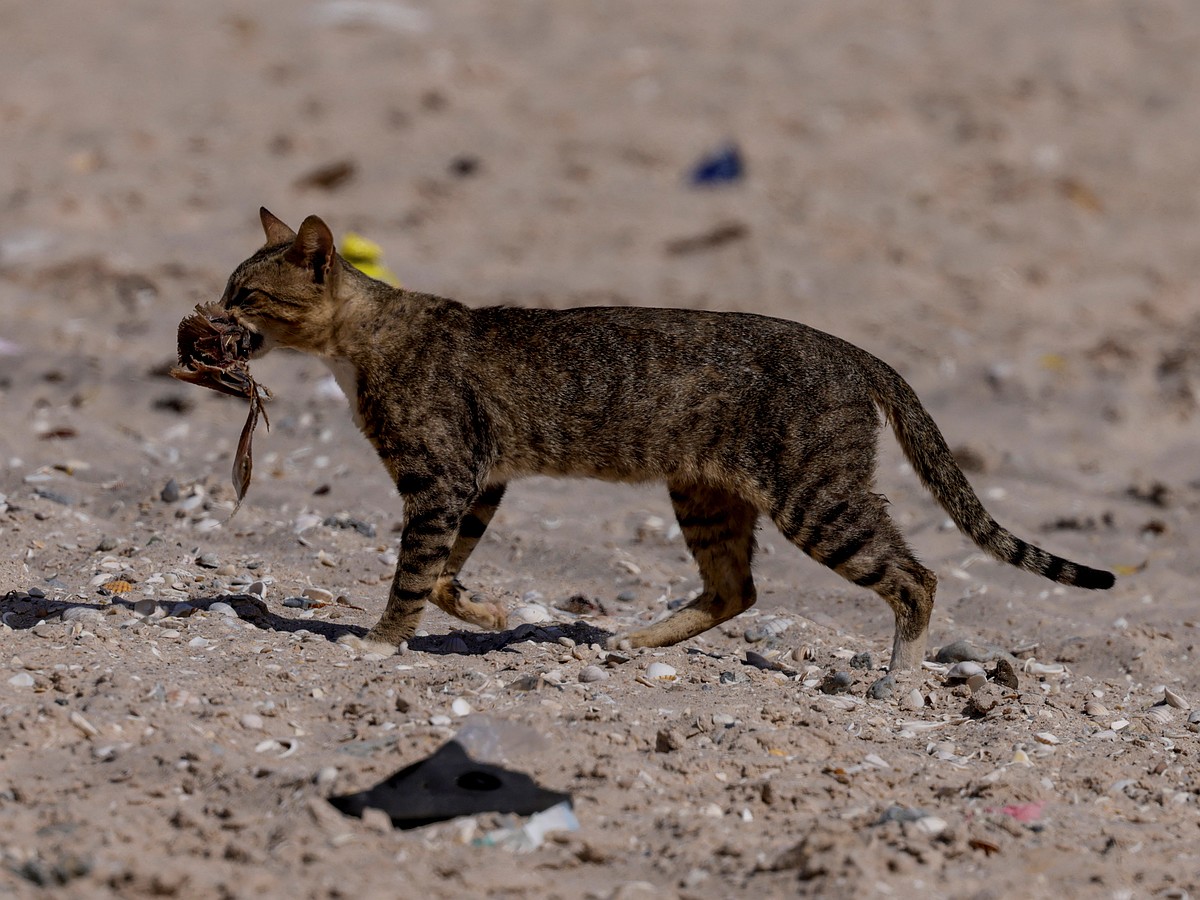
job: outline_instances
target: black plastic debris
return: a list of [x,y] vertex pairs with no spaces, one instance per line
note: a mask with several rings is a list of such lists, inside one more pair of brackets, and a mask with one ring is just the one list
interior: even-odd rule
[[528,775],[472,759],[458,742],[451,740],[430,756],[403,769],[366,791],[328,798],[331,805],[345,814],[360,817],[366,808],[379,809],[388,814],[394,826],[401,829],[411,829],[458,817],[490,812],[531,815],[570,800],[570,795],[539,787]]

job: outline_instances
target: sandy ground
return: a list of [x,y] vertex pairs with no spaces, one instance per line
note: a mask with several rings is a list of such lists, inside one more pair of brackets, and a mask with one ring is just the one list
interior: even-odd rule
[[[350,6],[324,2],[36,4],[0,1],[0,310],[0,617],[0,894],[22,897],[730,897],[734,896],[1185,897],[1200,894],[1196,521],[1200,498],[1196,408],[1200,395],[1200,5],[1178,2],[536,2]],[[1051,550],[1122,573],[1110,593],[1071,591],[984,559],[951,528],[885,438],[880,485],[913,543],[942,579],[930,651],[964,640],[1014,667],[1019,687],[969,689],[936,664],[884,701],[865,697],[887,653],[892,622],[882,603],[813,564],[764,527],[758,608],[689,645],[612,660],[588,644],[588,626],[612,630],[654,617],[698,587],[661,489],[533,480],[514,487],[464,576],[471,588],[556,620],[495,638],[462,634],[436,609],[403,655],[359,659],[331,639],[370,626],[387,592],[402,507],[318,363],[290,355],[261,361],[255,374],[276,392],[248,500],[233,521],[229,466],[245,405],[162,378],[181,315],[218,295],[229,270],[258,246],[260,203],[294,224],[311,212],[377,240],[407,285],[476,303],[633,304],[752,310],[801,320],[858,342],[902,370],[928,404],[996,517]],[[523,855],[479,842],[497,823],[490,815],[406,832],[337,814],[323,798],[365,787],[434,750],[468,721],[502,736],[495,754],[573,799],[580,826]],[[690,187],[685,174],[702,154],[732,139],[742,148],[745,178],[711,190]],[[555,607],[579,594],[603,608],[583,618]],[[845,693],[821,691],[836,672],[850,673]],[[325,606],[286,605],[308,590]],[[725,242],[694,241],[724,226]]]

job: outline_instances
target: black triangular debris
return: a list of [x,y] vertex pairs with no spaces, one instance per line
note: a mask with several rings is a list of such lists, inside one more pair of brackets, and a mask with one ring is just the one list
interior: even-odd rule
[[531,815],[570,799],[569,795],[541,788],[527,775],[471,759],[460,744],[452,740],[425,759],[408,766],[368,790],[329,798],[331,804],[345,814],[361,817],[364,808],[377,808],[387,813],[396,828],[410,829],[462,816],[490,812]]

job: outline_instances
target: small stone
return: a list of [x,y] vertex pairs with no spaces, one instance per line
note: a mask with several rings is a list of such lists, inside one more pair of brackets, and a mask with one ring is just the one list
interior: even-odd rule
[[35,683],[34,676],[27,672],[22,672],[13,676],[8,679],[8,683],[14,687],[22,688],[33,687]]
[[923,709],[925,705],[925,699],[920,690],[913,688],[901,701],[902,708],[912,711]]
[[869,652],[862,652],[854,655],[849,661],[850,668],[855,669],[869,670],[874,668],[873,658]]
[[236,575],[238,571],[237,567],[232,564],[224,564],[217,569],[217,574],[223,577],[231,577]]
[[919,832],[930,836],[934,836],[939,834],[946,830],[948,824],[945,820],[936,816],[928,815],[920,818],[914,822],[913,827]]
[[28,589],[27,593],[29,597],[42,599],[46,596],[44,590],[37,586],[32,586]]
[[264,729],[264,721],[262,717],[254,713],[246,713],[239,720],[242,727],[247,730],[260,731]]
[[975,674],[967,679],[967,684],[972,693],[976,692],[984,686],[987,682],[987,677],[983,674]]
[[204,649],[210,646],[212,646],[213,642],[201,636],[197,636],[188,642],[188,646],[195,649]]
[[895,676],[888,674],[876,680],[869,688],[866,695],[871,699],[880,700],[888,698],[893,694],[896,685]]
[[467,716],[473,711],[470,703],[463,698],[456,698],[451,705],[451,709],[454,715],[461,718]]
[[119,545],[115,539],[107,536],[102,536],[96,548],[96,552],[109,552],[116,549]]
[[208,552],[198,555],[195,560],[197,565],[204,568],[217,569],[220,565],[219,560],[215,553]]
[[610,677],[608,673],[604,668],[594,665],[590,665],[583,668],[578,675],[580,683],[592,683],[606,680]]
[[631,590],[624,590],[617,594],[616,599],[617,601],[629,603],[636,601],[637,595],[635,591]]
[[682,733],[675,729],[661,729],[657,732],[656,739],[656,752],[665,753],[676,751],[682,749],[685,744],[685,739]]
[[62,613],[62,619],[66,622],[78,622],[93,623],[104,621],[104,615],[98,610],[90,607],[82,606],[69,608]]
[[181,493],[179,486],[175,478],[170,478],[160,492],[160,498],[163,503],[175,503],[180,499]]
[[1019,682],[1018,677],[1011,663],[1005,658],[998,659],[995,667],[989,676],[992,681],[1001,686],[1015,691],[1019,689]]
[[817,688],[823,693],[828,694],[838,694],[847,692],[853,684],[853,677],[848,671],[838,671],[827,675]]
[[972,694],[967,705],[968,714],[983,716],[1005,701],[1005,690],[998,685],[989,683],[984,685]]
[[990,657],[987,652],[966,640],[959,640],[946,645],[940,648],[935,658],[936,662],[946,664],[967,661],[979,663],[985,661]]
[[331,591],[316,587],[307,587],[302,592],[302,596],[320,603],[333,603],[335,599],[335,595]]

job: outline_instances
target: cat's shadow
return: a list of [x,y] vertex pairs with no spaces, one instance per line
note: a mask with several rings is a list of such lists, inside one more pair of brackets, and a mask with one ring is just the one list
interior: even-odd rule
[[[444,634],[426,634],[409,639],[408,646],[410,650],[437,655],[478,655],[503,650],[521,642],[558,643],[564,636],[578,644],[604,644],[613,634],[580,620],[571,623],[524,624],[513,629],[494,632],[454,631]],[[190,608],[180,620],[201,611],[208,611],[214,603],[223,603],[233,608],[239,619],[250,623],[260,630],[287,633],[309,632],[334,642],[347,635],[364,637],[369,629],[363,626],[313,618],[289,618],[274,612],[261,598],[251,594],[219,594],[180,601],[159,601],[158,608],[170,612],[178,608],[181,603]],[[89,622],[111,619],[113,625],[120,625],[126,615],[134,614],[134,602],[116,598],[106,605],[79,600],[55,600],[28,596],[14,591],[0,598],[0,620],[15,630],[29,630],[42,621],[50,622],[76,616],[70,610],[93,610],[100,618],[85,616],[77,619],[86,627]],[[163,626],[177,617],[155,615],[152,620]],[[113,608],[126,610],[125,615],[110,613]]]

